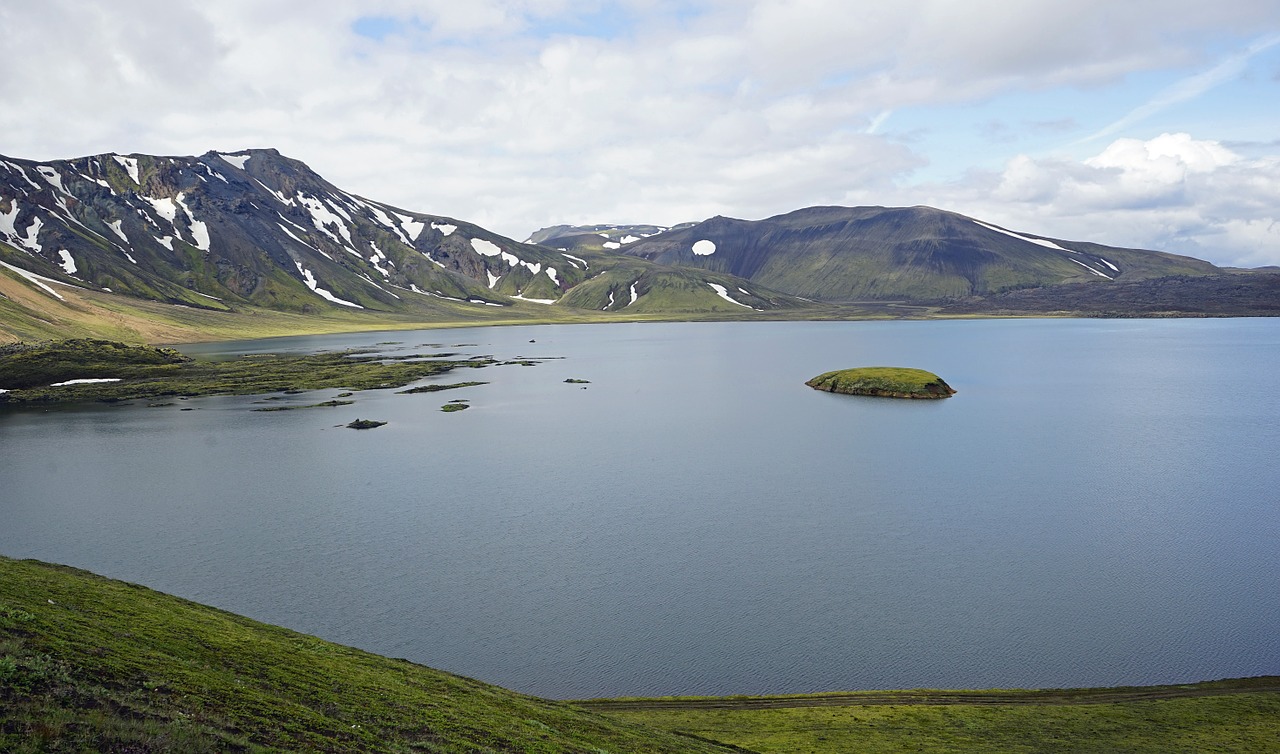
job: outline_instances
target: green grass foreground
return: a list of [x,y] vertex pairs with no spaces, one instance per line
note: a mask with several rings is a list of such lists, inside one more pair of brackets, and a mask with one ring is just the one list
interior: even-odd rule
[[[392,357],[343,351],[300,355],[280,354],[257,354],[224,361],[194,360],[173,350],[90,339],[75,339],[63,341],[0,346],[0,390],[0,405],[27,403],[45,404],[85,401],[119,401],[167,396],[240,395],[331,388],[358,390],[402,387],[418,379],[460,368],[476,368],[491,365],[493,360],[471,359],[461,361],[422,359],[415,355]],[[51,387],[57,383],[79,379],[116,379],[120,381]]]
[[842,394],[934,399],[948,397],[957,392],[935,374],[921,369],[890,367],[864,367],[827,372],[809,380],[805,384],[818,390]]
[[372,752],[543,752],[608,753],[725,752],[725,747],[612,719],[560,703],[527,696],[402,660],[386,658],[251,620],[137,586],[61,566],[0,558],[0,751],[7,752]]
[[763,754],[805,754],[820,752],[973,754],[995,752],[1014,754],[1048,753],[1169,754],[1211,752],[1262,754],[1280,751],[1280,678],[1270,677],[1162,687],[1039,691],[915,692],[871,692],[773,697],[738,697],[693,699],[605,700],[579,703],[620,720],[679,732],[742,747]]

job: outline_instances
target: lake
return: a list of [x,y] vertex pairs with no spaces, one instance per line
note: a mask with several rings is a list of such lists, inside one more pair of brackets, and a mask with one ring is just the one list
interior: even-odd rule
[[[195,346],[183,350],[210,356],[355,347],[548,359],[537,365],[458,370],[429,381],[487,380],[488,385],[431,394],[357,393],[353,407],[260,413],[251,408],[327,400],[339,390],[287,396],[264,405],[261,397],[201,397],[163,407],[97,405],[0,412],[0,553],[74,565],[323,637],[547,697],[798,692],[919,687],[1057,687],[1179,682],[1280,672],[1280,389],[1280,319],[623,324],[494,328],[340,335]],[[820,394],[802,383],[822,371],[874,364],[934,370],[960,392],[944,401],[912,401]],[[356,417],[390,422],[371,432],[340,428]],[[441,404],[468,398],[471,410],[443,414]]]

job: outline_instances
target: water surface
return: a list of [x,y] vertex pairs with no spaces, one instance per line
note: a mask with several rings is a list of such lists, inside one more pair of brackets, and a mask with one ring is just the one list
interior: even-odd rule
[[[1277,509],[1280,327],[1278,320],[638,324],[440,330],[280,339],[192,348],[207,354],[368,346],[552,359],[539,365],[460,370],[431,381],[489,380],[491,385],[433,394],[358,393],[356,406],[253,414],[261,397],[199,398],[162,408],[97,406],[0,412],[0,554],[68,563],[331,639],[546,696],[765,693],[916,687],[1036,687],[1156,683],[1280,673],[1280,513]],[[832,369],[872,365],[914,366],[938,373],[960,392],[946,401],[904,401],[832,395],[805,388],[803,380]],[[338,428],[358,416],[391,422],[366,433]],[[473,409],[445,415],[438,406],[451,398],[469,398]],[[333,397],[335,389],[283,399],[304,405]]]

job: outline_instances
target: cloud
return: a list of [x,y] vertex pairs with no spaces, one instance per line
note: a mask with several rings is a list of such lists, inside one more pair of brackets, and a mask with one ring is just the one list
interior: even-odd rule
[[[975,174],[973,185],[912,187],[911,173],[928,162],[927,145],[891,131],[921,105],[945,118],[949,108],[1061,86],[1098,87],[1170,65],[1203,65],[1206,45],[1280,26],[1280,6],[1268,0],[1186,0],[971,2],[932,0],[853,4],[828,0],[371,0],[113,1],[107,11],[69,0],[0,4],[0,26],[11,31],[0,67],[0,130],[7,155],[47,159],[110,151],[182,154],[268,145],[305,161],[344,189],[413,209],[467,219],[519,238],[539,226],[568,221],[636,221],[672,223],[721,213],[754,218],[816,203],[917,201],[922,197],[974,201],[974,185],[1011,194],[1013,207],[1042,195],[1073,211],[1054,181],[1077,175],[1079,202],[1091,185],[1099,209],[1112,189],[1125,207],[1166,204],[1176,192],[1155,168],[1018,159],[1004,175]],[[1267,150],[1259,147],[1212,171],[1192,174],[1191,184],[1265,169]],[[1242,227],[1214,239],[1257,237],[1260,216],[1240,215]],[[942,119],[928,125],[938,132],[957,126]]]

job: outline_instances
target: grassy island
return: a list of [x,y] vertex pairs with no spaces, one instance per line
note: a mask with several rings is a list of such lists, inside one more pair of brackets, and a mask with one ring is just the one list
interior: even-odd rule
[[914,399],[937,399],[949,397],[957,392],[938,376],[928,371],[910,368],[884,367],[865,367],[827,372],[804,383],[815,389],[834,393]]

